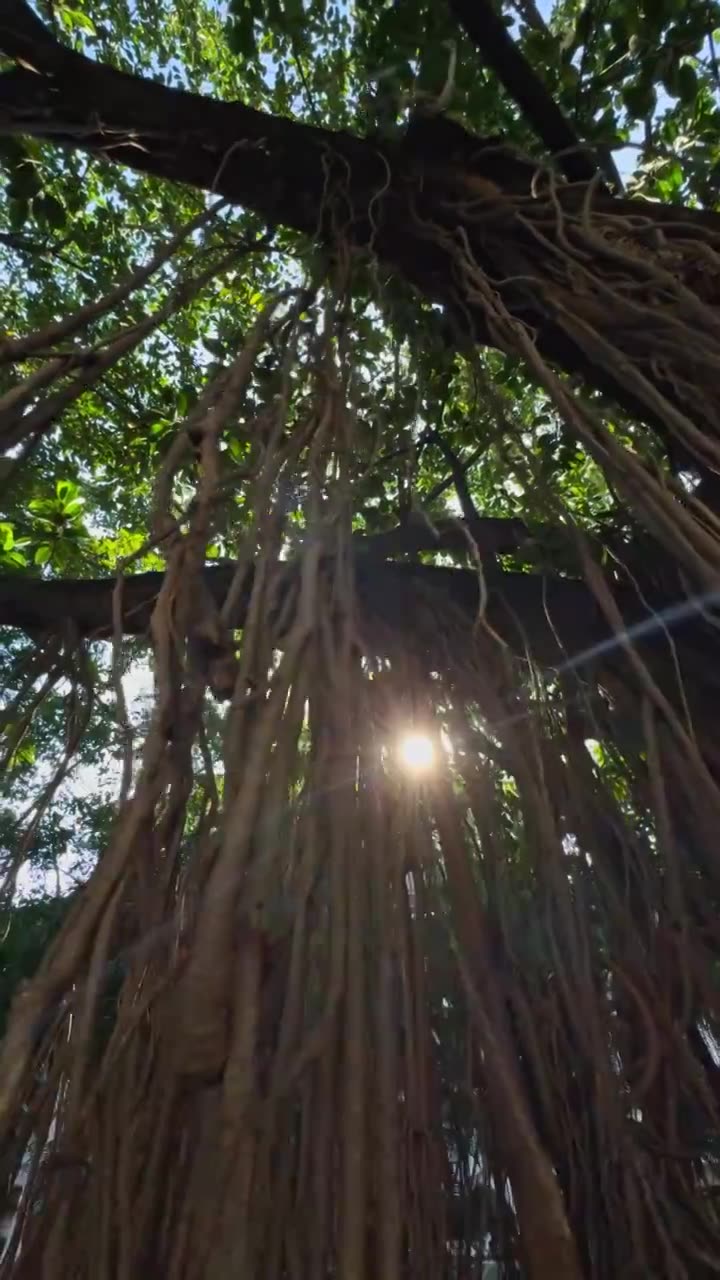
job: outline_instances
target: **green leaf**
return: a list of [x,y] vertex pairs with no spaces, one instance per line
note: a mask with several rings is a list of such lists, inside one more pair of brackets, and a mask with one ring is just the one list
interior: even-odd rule
[[77,498],[79,491],[77,484],[69,480],[66,479],[57,481],[56,486],[56,494],[61,503],[64,507],[68,502]]
[[17,768],[22,765],[33,765],[37,756],[37,749],[33,741],[26,736],[21,741],[13,753],[9,762],[11,768]]
[[655,108],[656,102],[656,93],[652,83],[634,81],[625,86],[622,91],[622,97],[624,104],[630,115],[638,119],[643,119],[651,115]]
[[56,230],[64,227],[66,220],[66,211],[63,205],[52,194],[45,194],[34,200],[33,211],[40,221],[44,222],[51,228]]
[[251,14],[244,12],[241,19],[228,23],[227,36],[228,45],[232,52],[249,60],[255,58],[257,54],[257,43],[253,19]]
[[8,194],[10,199],[27,201],[36,196],[43,189],[37,165],[31,162],[25,161],[17,166],[13,171],[8,187]]
[[66,5],[60,5],[57,11],[60,21],[65,29],[69,32],[78,29],[93,35],[97,34],[95,25],[89,17],[84,13],[78,10],[73,9]]
[[66,515],[73,515],[79,512],[85,505],[85,499],[81,496],[69,499],[63,506],[63,513]]
[[0,553],[0,557],[4,567],[11,568],[25,568],[27,565],[27,557],[16,546],[12,551]]
[[698,91],[698,78],[695,69],[688,61],[682,63],[678,69],[676,79],[677,93],[683,103],[687,106],[691,106],[695,101]]
[[238,440],[236,436],[229,436],[227,443],[228,451],[233,459],[238,462],[246,460],[250,451],[250,446],[247,442]]
[[42,543],[37,548],[33,557],[35,565],[42,566],[48,563],[52,555],[52,548],[50,544],[46,543]]

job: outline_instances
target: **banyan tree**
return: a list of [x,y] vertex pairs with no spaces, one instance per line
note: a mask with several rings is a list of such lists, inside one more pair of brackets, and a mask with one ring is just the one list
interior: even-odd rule
[[717,3],[405,0],[403,4],[138,0],[3,2],[0,6],[0,151],[4,188],[0,250],[0,603],[4,796],[0,817],[0,1176],[6,1212],[0,1278],[227,1280],[491,1280],[708,1280],[720,1272],[720,231]]

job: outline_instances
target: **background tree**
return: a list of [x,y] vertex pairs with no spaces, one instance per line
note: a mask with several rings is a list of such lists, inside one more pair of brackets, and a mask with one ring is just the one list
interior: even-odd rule
[[[718,357],[717,70],[714,3],[452,4],[200,3],[6,4],[0,16],[0,122],[6,201],[0,249],[4,304],[0,356],[2,478],[0,620],[4,628],[3,1022],[13,996],[0,1065],[1,1172],[9,1199],[21,1167],[26,1178],[0,1270],[7,1276],[352,1276],[708,1277],[718,1272],[717,850]],[[448,41],[455,48],[453,115],[432,111],[448,70]]]

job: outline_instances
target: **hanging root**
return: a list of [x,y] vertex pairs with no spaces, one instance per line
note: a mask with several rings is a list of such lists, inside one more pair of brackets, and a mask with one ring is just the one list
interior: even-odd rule
[[[387,636],[379,657],[357,603],[351,538],[361,421],[340,289],[328,291],[311,337],[301,335],[297,295],[273,299],[232,364],[209,386],[172,446],[156,482],[151,540],[167,560],[152,623],[157,700],[137,773],[125,790],[109,844],[34,980],[17,998],[0,1065],[0,1148],[8,1184],[25,1159],[28,1179],[0,1275],[18,1277],[321,1277],[475,1276],[482,1257],[537,1280],[711,1274],[720,1228],[705,1182],[714,1167],[720,1085],[717,1056],[718,782],[702,711],[705,671],[677,646],[642,655],[624,629],[612,573],[598,562],[559,494],[526,464],[552,515],[564,519],[582,573],[618,644],[587,676],[573,659],[549,675],[520,662],[483,627],[469,641],[429,608],[444,661],[430,664]],[[715,386],[717,322],[704,325],[692,359],[704,378],[689,388],[676,347],[704,309],[667,262],[656,270],[636,249],[639,235],[556,208],[561,245],[540,287],[558,322],[650,406],[650,374],[619,354],[597,316],[609,303],[587,264],[601,236],[622,321],[648,322],[656,297],[673,297],[658,334],[673,399],[653,402],[669,432],[693,450]],[[475,259],[471,236],[433,231],[453,258],[463,305],[481,309],[501,343],[526,359],[559,419],[597,463],[636,520],[698,585],[718,584],[718,520],[657,476],[548,366]],[[276,360],[277,390],[247,431],[246,524],[234,586],[221,610],[202,593],[201,570],[224,499],[218,461],[222,432],[243,422],[248,388],[259,354]],[[213,759],[207,721],[208,654],[224,659],[223,762]],[[199,472],[194,502],[179,517],[174,485],[192,439]],[[397,746],[408,733],[427,740],[433,764],[425,774],[407,772]],[[533,209],[525,212],[529,240],[549,258],[547,227]],[[526,425],[506,419],[500,432],[517,459]],[[246,592],[242,636],[232,630],[234,602]]]

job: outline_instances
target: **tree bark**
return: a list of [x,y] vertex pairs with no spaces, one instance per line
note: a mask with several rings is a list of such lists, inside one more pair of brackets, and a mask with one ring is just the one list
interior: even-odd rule
[[[400,643],[404,649],[446,666],[449,651],[459,660],[472,654],[478,641],[472,630],[478,617],[479,583],[476,571],[380,560],[359,552],[354,563],[360,620],[368,647],[384,652]],[[622,661],[622,651],[614,643],[612,631],[588,588],[579,580],[535,574],[492,571],[487,572],[488,601],[484,620],[519,658],[528,656],[540,666],[572,665],[586,670],[615,656]],[[69,624],[80,637],[105,640],[113,633],[112,600],[116,579],[39,580],[18,576],[0,577],[0,625],[22,629],[32,635],[58,631]],[[122,619],[125,635],[145,636],[164,575],[153,572],[125,577],[123,586]],[[646,654],[666,645],[664,628],[652,626],[655,615],[671,602],[653,594],[641,604],[637,593],[622,590],[615,593],[627,627],[641,628],[637,642]],[[682,645],[702,647],[701,603],[689,602],[687,615],[676,623],[672,632]],[[236,570],[233,564],[205,567],[204,581],[217,605],[223,603]],[[247,573],[232,626],[242,628],[252,586],[252,574]],[[285,614],[286,591],[293,589],[294,568],[290,562],[276,606],[276,616]]]

